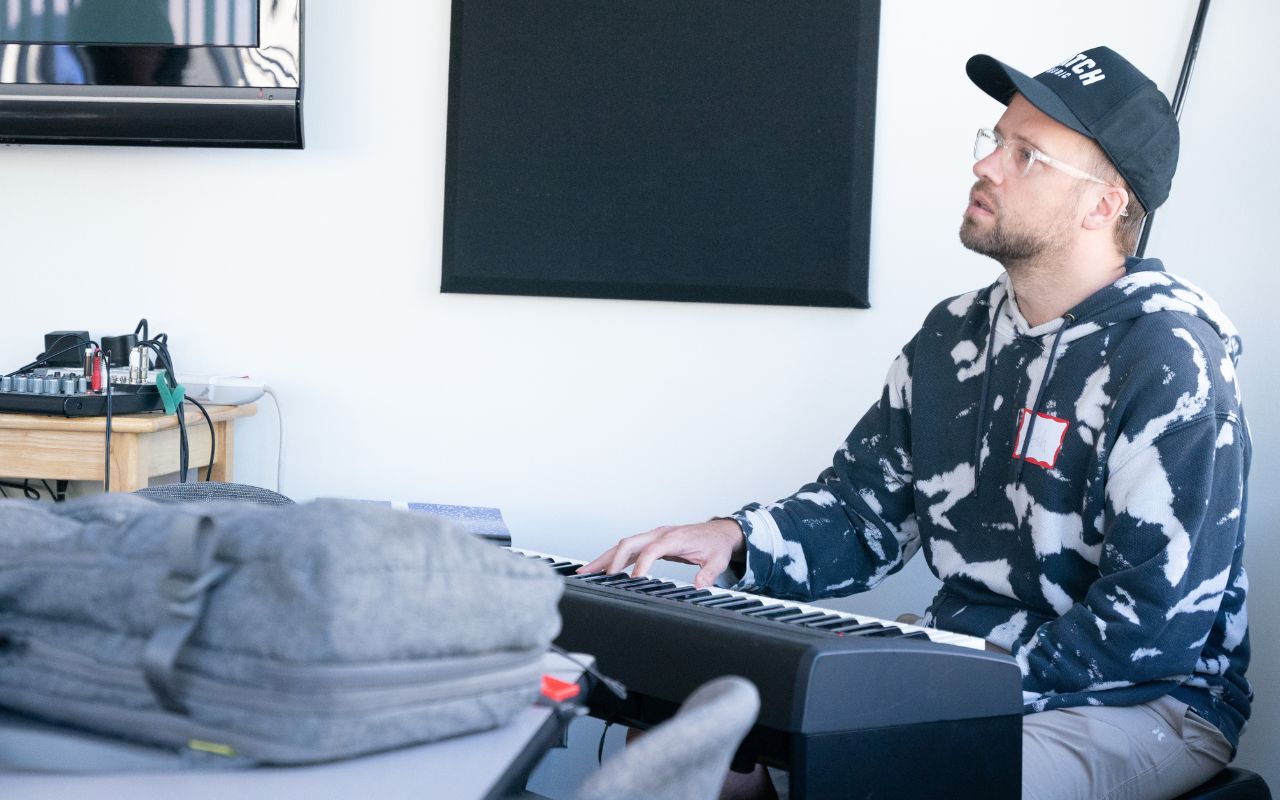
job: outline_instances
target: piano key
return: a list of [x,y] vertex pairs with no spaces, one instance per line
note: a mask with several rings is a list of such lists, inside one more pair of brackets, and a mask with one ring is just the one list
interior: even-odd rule
[[657,579],[647,578],[627,588],[629,591],[638,592],[643,592],[646,590],[654,590],[661,587],[670,587],[671,583]]
[[876,622],[868,622],[862,623],[855,622],[840,626],[827,629],[834,633],[862,633],[881,629],[886,626]]
[[861,635],[863,635],[869,638],[884,637],[902,637],[905,633],[898,628],[889,626],[877,631],[870,631]]
[[823,612],[815,611],[803,613],[798,616],[793,616],[780,620],[789,624],[798,624],[805,621],[826,616]]
[[751,601],[735,596],[730,596],[726,601],[718,603],[710,604],[706,607],[715,607],[721,610],[737,611]]
[[726,602],[733,598],[729,595],[725,594],[713,593],[708,590],[702,590],[706,596],[689,596],[681,599],[696,605],[703,605],[721,602]]
[[648,587],[639,588],[635,590],[641,593],[650,594],[671,589],[676,588],[676,585],[668,581],[659,581],[656,585]]
[[708,607],[722,607],[735,604],[741,601],[741,598],[731,595],[719,596],[707,602],[698,601],[698,604]]
[[705,598],[712,598],[716,596],[708,590],[696,590],[688,594],[674,595],[670,598],[684,602],[696,603]]
[[607,584],[614,588],[625,589],[632,589],[640,585],[650,584],[651,579],[642,577],[640,578],[631,578],[633,579],[614,582]]
[[829,624],[842,621],[844,618],[836,614],[829,614],[818,618],[801,623],[805,627],[815,628],[821,625]]
[[803,609],[793,606],[786,606],[780,611],[757,615],[762,619],[783,620],[789,617],[804,614]]
[[817,628],[820,630],[829,625],[843,625],[850,620],[841,614],[827,614],[827,617],[819,617],[818,620],[811,620],[807,622],[802,622],[799,624],[808,627]]
[[599,576],[585,579],[586,583],[606,584],[612,582],[631,578],[627,573],[612,573],[610,574],[603,574]]
[[651,596],[658,597],[669,599],[677,599],[679,595],[689,594],[696,590],[692,587],[685,585],[679,585],[672,589],[656,591]]
[[772,603],[773,604],[762,605],[761,607],[744,611],[744,615],[749,616],[755,616],[767,613],[768,612],[785,608],[786,607],[780,604]]
[[822,630],[831,630],[834,628],[846,626],[850,624],[850,618],[840,615],[833,621],[826,621],[821,623],[808,625],[811,627]]

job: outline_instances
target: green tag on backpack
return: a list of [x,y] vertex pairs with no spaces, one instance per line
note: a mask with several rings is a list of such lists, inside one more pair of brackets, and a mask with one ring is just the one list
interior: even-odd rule
[[179,384],[171,388],[168,382],[165,371],[161,370],[156,373],[156,384],[160,393],[166,415],[176,414],[177,410],[181,405],[185,397],[185,388]]

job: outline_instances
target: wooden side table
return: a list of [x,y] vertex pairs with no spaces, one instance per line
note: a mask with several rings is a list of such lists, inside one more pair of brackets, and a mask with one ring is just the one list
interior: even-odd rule
[[[72,418],[0,412],[0,476],[54,480],[104,481],[105,417]],[[130,492],[147,486],[150,477],[175,473],[179,468],[179,434],[177,416],[154,413],[112,416],[110,492]],[[256,414],[256,403],[236,406],[206,406],[217,436],[210,480],[226,482],[233,481],[234,419]],[[189,468],[210,466],[209,429],[198,409],[184,405],[189,445]]]

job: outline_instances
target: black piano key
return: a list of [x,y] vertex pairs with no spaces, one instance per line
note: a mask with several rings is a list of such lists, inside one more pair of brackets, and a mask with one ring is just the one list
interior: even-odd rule
[[734,595],[727,595],[722,598],[717,598],[707,603],[700,603],[708,608],[727,608],[741,603],[745,600]]
[[612,574],[604,575],[600,577],[588,579],[588,582],[595,583],[599,585],[607,585],[616,582],[626,580],[630,580],[631,576],[626,573],[614,573]]
[[637,582],[625,587],[629,591],[641,592],[647,589],[654,589],[661,585],[666,584],[663,581],[651,578],[642,578]]
[[844,626],[850,624],[851,620],[847,617],[840,616],[831,621],[826,621],[816,624],[810,624],[810,626],[818,629],[827,630]]
[[804,623],[804,627],[809,627],[816,628],[820,631],[828,630],[828,628],[839,627],[842,625],[849,625],[849,617],[843,617],[838,614],[829,614],[829,620],[811,620]]
[[767,613],[761,613],[757,615],[761,618],[779,621],[787,621],[788,618],[805,613],[802,609],[791,607],[785,607],[781,610]]
[[885,626],[879,623],[874,622],[860,623],[853,621],[845,625],[829,628],[832,633],[845,633],[858,635],[883,629]]
[[694,587],[686,586],[673,586],[673,588],[660,590],[653,592],[652,596],[656,597],[673,598],[682,593],[697,591]]
[[902,630],[895,627],[886,627],[882,630],[869,632],[863,635],[868,637],[897,638],[901,638],[906,636]]
[[799,624],[805,627],[816,627],[820,625],[833,623],[842,619],[839,615],[829,614],[818,618],[809,620]]
[[909,633],[905,633],[901,638],[906,639],[913,639],[931,641],[929,635],[923,631],[914,631]]
[[740,599],[737,603],[721,606],[722,609],[735,611],[740,613],[744,613],[749,609],[761,608],[764,604],[760,601],[751,599]]
[[705,592],[705,590],[699,590],[693,587],[682,587],[676,590],[659,592],[650,596],[660,597],[672,600],[681,600],[693,596],[699,596],[700,591]]
[[732,595],[726,595],[714,594],[709,597],[696,599],[684,598],[696,605],[714,606],[734,601],[736,597]]
[[793,616],[779,620],[790,624],[799,624],[803,622],[829,616],[821,612],[808,612],[797,616]]
[[675,588],[675,584],[665,581],[659,581],[658,583],[652,586],[638,588],[634,591],[647,594],[651,594]]
[[567,576],[571,579],[589,581],[596,578],[605,576],[607,574],[599,570],[593,572],[583,573],[577,574],[577,573]]
[[772,611],[779,610],[787,607],[780,604],[771,604],[767,605],[762,605],[761,607],[742,612],[743,613],[748,616],[753,616],[762,615]]
[[646,577],[638,577],[627,580],[623,580],[605,584],[620,589],[629,589],[633,587],[651,582],[651,579]]
[[673,595],[669,596],[672,599],[688,602],[696,602],[701,599],[706,598],[711,598],[715,597],[709,590],[695,590],[690,593]]

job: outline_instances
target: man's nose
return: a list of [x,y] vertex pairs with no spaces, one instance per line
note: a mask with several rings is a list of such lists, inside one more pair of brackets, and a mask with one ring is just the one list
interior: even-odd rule
[[1003,170],[1004,164],[1002,147],[996,147],[992,153],[974,163],[972,170],[975,176],[995,184],[1001,183],[1003,179]]

